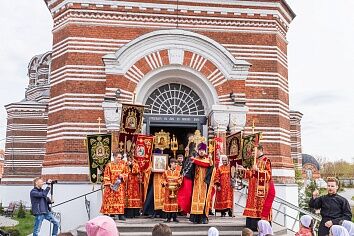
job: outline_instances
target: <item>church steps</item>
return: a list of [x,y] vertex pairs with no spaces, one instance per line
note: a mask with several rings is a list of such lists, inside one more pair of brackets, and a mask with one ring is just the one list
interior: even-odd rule
[[[188,221],[188,219],[181,217],[179,219],[181,223],[176,223],[172,222],[166,224],[170,226],[174,235],[179,236],[194,236],[207,235],[207,232],[210,227],[216,227],[220,231],[220,235],[227,236],[232,236],[241,235],[241,231],[245,226],[245,218],[233,218],[227,217],[223,218],[219,217],[211,217],[209,224],[193,224]],[[129,219],[125,222],[120,221],[116,221],[119,231],[121,236],[145,236],[151,235],[152,228],[159,223],[163,223],[163,220],[159,219],[152,219],[140,218],[138,219]],[[286,235],[286,229],[275,225],[273,227],[275,235]],[[77,236],[87,236],[86,232],[84,227],[80,227],[77,231]]]

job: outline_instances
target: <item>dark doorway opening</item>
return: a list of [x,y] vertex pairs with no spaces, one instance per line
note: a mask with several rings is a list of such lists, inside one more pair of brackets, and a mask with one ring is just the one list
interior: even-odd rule
[[[197,126],[185,127],[181,127],[161,126],[150,126],[150,134],[154,136],[156,132],[160,132],[162,130],[165,132],[169,132],[170,134],[170,139],[172,139],[174,134],[178,142],[178,149],[176,153],[176,155],[181,154],[185,155],[185,149],[188,143],[188,137],[194,134],[194,133],[197,128]],[[168,154],[172,157],[173,156],[173,152],[169,149],[165,149],[163,153]]]

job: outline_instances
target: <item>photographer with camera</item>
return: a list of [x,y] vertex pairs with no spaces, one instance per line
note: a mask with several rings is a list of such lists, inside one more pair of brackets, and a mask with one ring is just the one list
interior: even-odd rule
[[48,197],[47,196],[52,186],[48,186],[51,185],[55,182],[49,179],[46,183],[48,185],[46,189],[42,189],[44,182],[42,178],[38,177],[34,179],[34,188],[31,190],[30,195],[31,202],[32,208],[32,213],[35,217],[35,221],[33,233],[33,236],[38,236],[43,220],[47,220],[51,223],[53,224],[53,229],[52,236],[57,236],[58,234],[59,224],[58,220],[54,218],[53,214],[50,211],[49,204],[51,204],[52,203]]

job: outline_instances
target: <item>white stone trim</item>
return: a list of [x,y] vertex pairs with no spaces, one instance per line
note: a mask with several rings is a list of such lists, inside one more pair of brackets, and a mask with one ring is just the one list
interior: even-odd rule
[[235,59],[233,55],[217,42],[203,35],[184,30],[172,29],[174,30],[160,30],[145,34],[131,41],[118,50],[115,54],[109,54],[103,57],[103,60],[106,66],[106,74],[125,74],[136,61],[154,52],[172,48],[181,48],[186,51],[191,51],[209,60],[217,66],[228,79],[246,79],[250,65],[248,62]]
[[[286,43],[285,32],[279,31],[279,27],[269,28],[262,27],[258,27],[260,24],[253,24],[247,27],[245,22],[243,26],[215,25],[189,24],[182,24],[182,23],[178,25],[188,30],[199,31],[208,30],[216,32],[223,32],[226,30],[230,32],[240,33],[261,34],[277,34]],[[162,27],[171,28],[175,27],[175,24],[161,23],[146,23],[145,21],[133,23],[127,23],[115,22],[111,20],[98,20],[92,19],[72,20],[67,19],[58,26],[53,28],[53,32],[57,32],[63,27],[68,24],[82,25],[89,26],[99,26],[122,27],[127,27],[140,28],[143,23],[144,27],[158,30]],[[93,54],[98,52],[92,51]],[[217,23],[222,23],[218,22],[214,22]]]
[[[234,7],[230,8],[222,7],[193,6],[189,5],[179,5],[178,8],[180,11],[205,11],[213,15],[215,12],[222,13],[244,13],[250,15],[259,14],[268,15],[272,15],[275,17],[279,18],[281,22],[287,26],[292,19],[287,13],[286,11],[283,11],[287,18],[287,19],[282,15],[278,9],[275,10],[271,9],[266,9],[244,8],[238,8]],[[140,7],[158,9],[173,9],[173,10],[177,8],[177,4],[160,4],[140,2],[130,2],[124,1],[120,2],[103,0],[85,0],[87,4],[94,4],[114,6],[122,6],[127,9],[135,7]],[[59,4],[51,9],[51,13],[57,12],[63,7],[64,7],[69,3],[82,3],[82,0],[64,0]],[[283,8],[280,9],[283,10]]]
[[43,167],[42,170],[42,175],[55,175],[72,174],[89,174],[89,168],[87,167],[76,167],[64,166],[66,167],[60,166],[62,167]]
[[34,178],[2,178],[1,181],[4,182],[29,182],[27,181],[33,182]]
[[273,167],[272,171],[272,175],[274,176],[283,177],[295,177],[295,170],[293,169],[274,169]]
[[97,70],[104,72],[104,66],[90,65],[80,65],[74,64],[76,65],[66,65],[57,69],[52,71],[51,73],[51,77],[57,74],[65,73],[66,70],[74,70],[74,72],[80,72],[94,69]]
[[[65,135],[67,136],[61,136],[52,138],[48,138],[47,140],[47,144],[49,142],[52,142],[60,140],[85,140],[86,138],[87,137],[83,135],[75,136]],[[102,130],[101,131],[102,133]]]

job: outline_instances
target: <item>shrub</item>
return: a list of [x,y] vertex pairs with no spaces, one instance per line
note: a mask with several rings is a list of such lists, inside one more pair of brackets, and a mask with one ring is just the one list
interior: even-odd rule
[[0,215],[3,215],[4,213],[4,209],[2,205],[2,203],[0,203]]
[[20,236],[20,231],[17,229],[13,228],[10,228],[6,229],[0,229],[0,235],[9,236]]
[[17,213],[17,217],[20,218],[24,218],[26,217],[26,213],[25,208],[22,202],[20,202],[19,208]]

